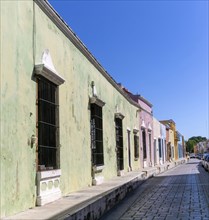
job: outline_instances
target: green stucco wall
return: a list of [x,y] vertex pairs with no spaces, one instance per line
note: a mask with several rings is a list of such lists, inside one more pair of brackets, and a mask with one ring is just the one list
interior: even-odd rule
[[32,39],[33,27],[32,19],[33,17],[33,4],[29,1],[1,1],[1,60],[1,133],[1,152],[0,156],[1,170],[1,178],[0,182],[1,192],[1,217],[34,206],[36,193],[35,184],[35,148],[31,148],[30,141],[31,136],[35,134],[36,128],[35,90],[36,86],[31,79],[34,64],[33,59]]
[[7,216],[27,209],[35,206],[36,194],[36,151],[35,146],[31,146],[30,141],[32,135],[36,135],[36,83],[32,78],[34,65],[40,63],[42,54],[45,49],[49,49],[55,67],[58,73],[65,79],[65,83],[59,87],[60,141],[61,190],[63,195],[75,191],[92,184],[91,169],[90,126],[90,122],[89,99],[92,95],[91,81],[94,81],[99,98],[106,103],[103,109],[103,124],[104,160],[105,166],[102,173],[105,179],[109,179],[117,175],[115,144],[115,130],[114,115],[116,112],[116,104],[120,111],[125,117],[123,120],[124,163],[125,171],[128,170],[127,128],[131,129],[131,146],[132,170],[139,170],[140,162],[134,160],[134,140],[133,129],[138,127],[137,108],[129,103],[125,97],[121,95],[53,23],[33,1],[1,1],[1,53],[2,57],[1,78],[1,151],[0,159],[1,167],[1,216]]

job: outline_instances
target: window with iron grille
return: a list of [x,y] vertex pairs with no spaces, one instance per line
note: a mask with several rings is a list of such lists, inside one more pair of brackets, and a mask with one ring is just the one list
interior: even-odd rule
[[143,144],[142,142],[143,146],[143,159],[146,159],[147,158],[147,154],[146,143],[146,133],[144,129],[142,131],[142,140]]
[[48,80],[43,77],[37,77],[38,83],[38,160],[39,170],[52,169],[58,169],[58,153],[59,153],[57,148],[58,144],[58,110],[57,97],[58,87],[54,84]]
[[124,168],[123,150],[123,132],[122,119],[120,118],[115,118],[116,135],[116,141],[117,157],[117,166],[118,170],[123,170]]
[[102,107],[94,103],[95,104],[91,104],[91,141],[92,157],[92,161],[93,165],[100,166],[104,165],[103,145],[103,126],[102,111]]
[[139,158],[139,136],[138,135],[134,135],[134,154],[135,158]]

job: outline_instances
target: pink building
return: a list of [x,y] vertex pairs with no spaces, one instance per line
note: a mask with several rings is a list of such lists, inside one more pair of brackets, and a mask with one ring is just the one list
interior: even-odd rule
[[140,147],[139,151],[140,155],[140,168],[150,167],[154,166],[154,160],[153,135],[153,119],[152,104],[145,99],[145,98],[140,95],[134,95],[121,85],[120,85],[123,90],[136,102],[140,105],[141,109],[142,110],[138,113],[139,115],[139,122],[141,130],[140,131]]
[[154,162],[153,164],[154,158],[154,154],[153,149],[154,151],[153,144],[153,119],[152,108],[152,104],[147,101],[146,99],[139,95],[135,95],[136,98],[141,107],[141,111],[139,113],[139,121],[141,129],[140,134],[141,144],[140,155],[141,167],[149,167],[154,166]]

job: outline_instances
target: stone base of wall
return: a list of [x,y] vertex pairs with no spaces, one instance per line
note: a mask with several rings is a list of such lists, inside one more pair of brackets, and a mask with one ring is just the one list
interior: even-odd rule
[[157,172],[157,168],[155,167],[148,167],[143,169],[142,168],[142,172],[144,172],[145,173],[147,178],[154,176],[156,176]]
[[117,172],[117,176],[124,176],[124,170],[118,170]]
[[96,186],[94,185],[99,185],[103,183],[104,181],[104,177],[102,176],[95,176],[92,180],[92,185],[93,185]]

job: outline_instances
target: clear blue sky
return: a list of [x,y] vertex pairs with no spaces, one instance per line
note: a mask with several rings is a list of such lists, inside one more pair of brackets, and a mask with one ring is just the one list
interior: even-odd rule
[[140,94],[152,103],[154,115],[158,120],[169,119],[173,119],[176,123],[178,131],[184,135],[186,139],[192,136],[205,136],[209,139],[209,81],[208,58],[209,60],[208,12],[209,8],[208,1],[95,1],[85,1],[49,0],[50,3],[81,40],[100,63],[117,82],[120,82],[134,94]]

